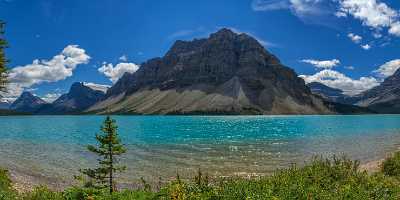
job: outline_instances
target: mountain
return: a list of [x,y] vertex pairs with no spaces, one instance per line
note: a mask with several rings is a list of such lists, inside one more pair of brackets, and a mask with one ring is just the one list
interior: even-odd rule
[[8,110],[10,107],[12,103],[9,102],[9,101],[2,99],[0,99],[0,109],[4,110]]
[[313,114],[332,113],[324,105],[321,99],[314,96],[301,78],[291,69],[281,64],[278,58],[270,53],[255,39],[245,34],[237,34],[228,29],[222,29],[206,39],[196,39],[192,41],[176,41],[164,57],[151,59],[141,65],[140,69],[133,74],[125,73],[115,85],[108,90],[105,99],[89,108],[86,112],[97,113],[159,114]]
[[308,83],[307,85],[311,90],[312,93],[320,96],[323,97],[323,98],[333,102],[337,102],[338,100],[343,98],[347,96],[345,95],[344,95],[342,90],[330,87],[318,82],[310,82],[312,83]]
[[355,104],[359,106],[366,107],[376,112],[383,113],[400,113],[400,69],[398,69],[393,75],[387,78],[378,86],[366,91],[355,97],[357,102]]
[[75,82],[77,83],[73,83],[68,93],[61,96],[56,100],[52,103],[44,106],[35,112],[38,114],[77,114],[93,105],[101,100],[105,96],[105,92],[93,88],[90,84],[88,87],[85,83],[79,82]]
[[11,110],[14,110],[19,112],[32,113],[47,103],[39,97],[33,95],[32,93],[28,92],[23,92],[18,99],[13,102],[10,107]]

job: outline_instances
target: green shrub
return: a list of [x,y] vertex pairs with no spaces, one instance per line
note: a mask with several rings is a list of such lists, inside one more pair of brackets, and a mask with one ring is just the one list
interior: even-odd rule
[[63,198],[62,193],[52,191],[47,188],[48,187],[42,186],[38,186],[40,187],[36,187],[32,192],[28,192],[20,195],[22,197],[19,199],[24,200],[62,200]]
[[[361,172],[358,168],[360,164],[356,161],[352,161],[344,157],[339,158],[325,159],[318,157],[304,167],[293,166],[287,169],[276,171],[273,175],[251,179],[235,178],[229,178],[209,180],[208,176],[204,176],[200,171],[196,176],[193,181],[182,181],[178,176],[176,181],[172,181],[158,192],[153,192],[147,187],[143,190],[127,190],[116,192],[111,195],[107,189],[101,189],[78,187],[74,187],[67,189],[63,192],[53,192],[44,187],[38,187],[32,192],[17,196],[7,196],[7,198],[0,198],[0,200],[102,200],[154,200],[158,199],[165,200],[232,200],[254,200],[273,199],[277,200],[296,199],[321,199],[325,200],[346,199],[361,199],[359,200],[378,199],[386,200],[395,199],[400,199],[400,186],[399,179],[390,177],[382,173],[370,175],[365,172]],[[10,188],[11,184],[7,175],[2,175],[2,180],[3,188]]]
[[400,152],[396,152],[394,155],[384,160],[384,161],[382,164],[381,169],[384,174],[390,176],[395,176],[399,177],[400,175]]
[[231,199],[244,200],[253,199],[257,200],[262,199],[357,199],[400,199],[400,187],[396,181],[385,176],[377,174],[371,176],[364,172],[358,170],[359,163],[345,158],[339,158],[335,157],[331,160],[319,158],[315,158],[310,164],[302,168],[293,166],[288,169],[278,171],[274,175],[250,180],[238,178],[222,179],[215,183],[206,186],[193,183],[174,182],[165,188],[160,193],[161,199]]
[[65,189],[64,195],[64,199],[69,200],[141,200],[154,199],[155,195],[155,193],[138,190],[137,191],[129,190],[125,190],[118,192],[113,193],[112,195],[110,194],[108,189],[104,188],[105,189],[87,188],[74,187],[66,190]]
[[12,200],[16,198],[16,193],[13,189],[12,187],[12,183],[9,177],[8,172],[7,170],[1,169],[0,170],[0,200]]

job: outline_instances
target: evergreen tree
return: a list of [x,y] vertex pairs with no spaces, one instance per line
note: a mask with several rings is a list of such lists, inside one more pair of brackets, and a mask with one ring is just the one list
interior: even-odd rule
[[95,169],[85,169],[80,171],[89,177],[93,181],[96,183],[91,182],[95,187],[104,188],[108,187],[111,194],[114,190],[114,173],[124,171],[127,167],[118,165],[118,158],[116,158],[126,152],[126,148],[122,145],[118,135],[116,122],[108,116],[103,123],[101,127],[102,134],[96,134],[96,138],[99,143],[98,147],[90,145],[86,148],[90,151],[97,154],[100,158],[98,159],[99,163],[99,167]]
[[7,81],[7,69],[6,65],[8,61],[5,56],[5,50],[3,50],[7,47],[7,43],[5,39],[4,38],[4,30],[5,24],[4,22],[0,20],[0,91],[4,91],[5,89],[5,85]]

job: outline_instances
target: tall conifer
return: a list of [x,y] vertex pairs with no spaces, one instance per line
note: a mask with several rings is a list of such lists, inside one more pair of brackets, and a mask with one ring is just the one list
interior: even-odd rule
[[112,119],[108,116],[103,123],[101,127],[101,134],[97,134],[96,138],[99,144],[96,146],[90,145],[86,148],[90,151],[97,154],[100,158],[98,159],[99,163],[99,167],[95,169],[86,169],[80,171],[86,175],[94,181],[94,186],[102,188],[108,187],[111,194],[114,190],[115,182],[115,173],[124,171],[127,168],[124,166],[118,165],[118,157],[127,151],[123,145],[122,145],[117,132],[117,128],[116,121]]
[[7,65],[6,67],[8,60],[6,59],[5,52],[5,48],[7,47],[7,43],[4,37],[5,22],[4,24],[4,22],[0,20],[0,91],[4,91],[6,87],[7,79]]

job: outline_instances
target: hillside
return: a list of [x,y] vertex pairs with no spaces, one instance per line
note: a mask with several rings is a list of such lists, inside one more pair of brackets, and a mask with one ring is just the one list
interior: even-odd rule
[[86,112],[104,113],[151,114],[184,114],[203,113],[210,114],[214,113],[233,114],[321,114],[332,113],[324,105],[322,101],[314,96],[301,78],[291,69],[281,64],[278,58],[267,51],[258,41],[246,34],[237,34],[227,29],[222,29],[206,39],[196,39],[192,41],[176,41],[164,57],[152,59],[142,64],[139,70],[131,75],[127,73],[112,87],[108,91],[104,100],[89,108]]

